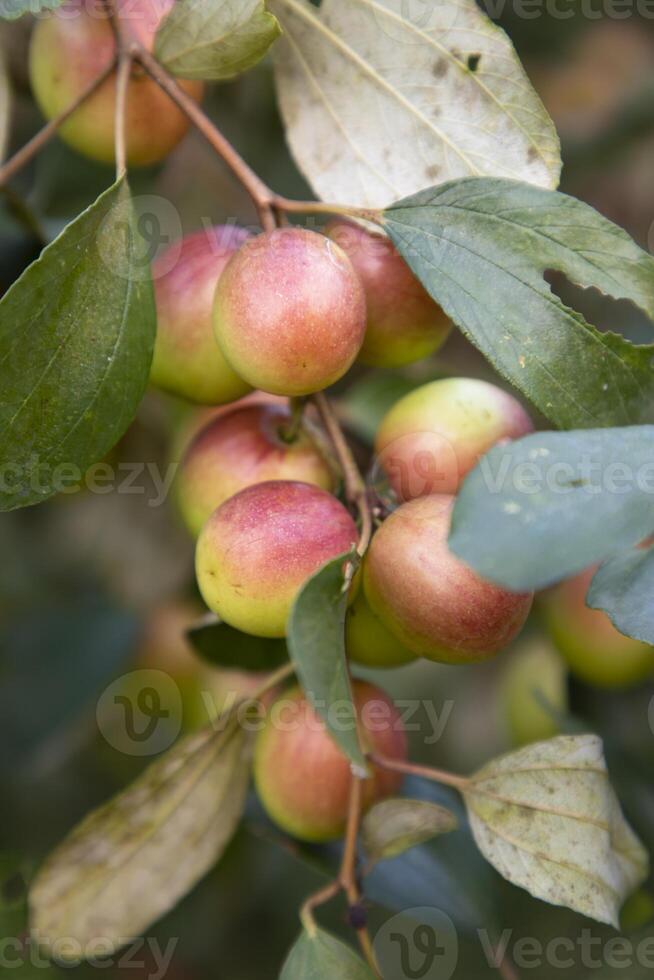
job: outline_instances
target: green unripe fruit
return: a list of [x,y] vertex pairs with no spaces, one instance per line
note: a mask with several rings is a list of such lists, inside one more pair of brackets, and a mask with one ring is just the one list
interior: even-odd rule
[[[286,832],[302,840],[317,842],[333,840],[342,836],[345,828],[352,777],[351,765],[328,733],[323,723],[314,712],[301,689],[296,688],[280,697],[269,712],[265,727],[257,738],[254,768],[256,788],[264,807],[272,820]],[[407,753],[406,738],[399,714],[387,694],[369,684],[357,680],[353,686],[353,698],[368,750],[396,761],[405,761]],[[397,792],[402,782],[402,776],[374,767],[372,778],[363,783],[364,810]]]
[[404,504],[388,517],[374,536],[364,562],[364,588],[366,597],[373,611],[387,628],[412,652],[439,662],[461,664],[484,660],[499,652],[518,635],[528,616],[533,598],[533,593],[512,593],[481,578],[451,552],[447,544],[454,498],[434,494]]
[[345,507],[333,496],[317,487],[304,483],[284,481],[272,481],[247,488],[225,502],[211,517],[200,534],[196,552],[196,570],[199,587],[209,608],[227,623],[244,632],[263,637],[283,637],[293,603],[304,583],[328,561],[350,551],[357,541],[356,525]]
[[621,634],[603,611],[586,607],[585,598],[597,568],[593,567],[543,593],[541,599],[543,616],[551,637],[565,659],[572,673],[581,680],[600,687],[611,688],[627,687],[654,676],[654,647]]
[[219,282],[214,302],[214,329],[221,350],[231,367],[252,386],[275,394],[302,396],[324,389],[344,375],[358,355],[365,333],[365,298],[361,284],[344,252],[324,236],[297,227],[264,234],[248,240],[230,261]]
[[563,659],[547,640],[539,638],[521,646],[509,660],[504,671],[501,688],[501,704],[512,742],[518,746],[551,738],[560,733],[559,717],[568,711],[567,672]]
[[234,372],[223,356],[213,334],[212,315],[213,297],[220,277],[228,261],[249,236],[245,230],[229,226],[216,227],[187,236],[179,242],[174,242],[152,263],[157,311],[157,334],[150,380],[160,388],[194,402],[211,405],[221,405],[238,399],[250,391],[250,386]]
[[[108,68],[116,58],[116,41],[110,20],[99,5],[86,0],[70,0],[37,22],[32,35],[30,51],[30,76],[34,96],[46,118],[52,119],[70,106],[102,71]],[[147,165],[163,160],[186,133],[189,125],[187,118],[151,78],[135,67],[129,81],[125,127],[128,164]],[[87,156],[105,163],[113,163],[115,155],[116,72],[59,128],[60,135],[72,147]],[[123,28],[129,36],[151,50],[159,22],[173,5],[173,0],[118,0],[116,7]],[[203,91],[203,83],[179,79],[178,83],[188,95],[199,101]]]
[[346,651],[350,660],[361,665],[373,668],[390,668],[404,665],[415,660],[417,656],[405,648],[401,642],[389,631],[372,611],[366,599],[363,591],[359,590],[358,594],[348,612],[346,623]]
[[379,461],[399,499],[408,500],[433,493],[456,494],[466,476],[484,454],[503,440],[520,438],[532,431],[533,427],[528,415],[515,398],[494,385],[474,379],[454,378],[436,381],[418,388],[398,401],[383,419],[376,437],[375,446]]
[[383,235],[372,233],[347,220],[336,220],[327,225],[326,234],[341,247],[348,256],[363,285],[367,307],[367,329],[359,360],[366,365],[383,368],[399,367],[419,360],[437,351],[448,337],[453,323],[430,296],[389,240]]
[[335,475],[307,428],[303,426],[290,443],[283,435],[291,422],[289,407],[261,404],[235,409],[215,418],[197,434],[183,458],[177,481],[177,498],[184,521],[192,534],[197,536],[213,512],[232,496],[249,486],[273,480],[291,480],[309,483],[329,491],[335,488]]

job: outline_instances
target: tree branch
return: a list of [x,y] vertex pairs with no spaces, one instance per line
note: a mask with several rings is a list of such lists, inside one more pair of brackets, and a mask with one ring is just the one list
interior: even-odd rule
[[47,124],[26,144],[0,168],[0,186],[4,185],[32,159],[52,138],[63,123],[82,105],[94,94],[114,71],[116,64],[115,59],[97,78],[93,80],[79,96],[64,110]]
[[115,125],[115,147],[116,175],[117,179],[123,176],[127,169],[126,118],[128,90],[132,65],[132,56],[128,53],[121,53],[119,57],[116,88]]

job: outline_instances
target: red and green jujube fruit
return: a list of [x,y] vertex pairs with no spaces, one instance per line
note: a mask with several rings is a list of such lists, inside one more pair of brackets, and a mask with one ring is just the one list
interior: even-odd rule
[[331,494],[307,483],[287,481],[271,481],[249,487],[232,497],[213,513],[199,536],[196,553],[196,572],[200,590],[209,608],[227,623],[246,633],[264,637],[284,637],[293,603],[304,583],[328,561],[352,550],[357,540],[357,530],[354,520],[343,505]]
[[482,579],[450,551],[447,543],[454,498],[443,495],[434,495],[417,499],[404,504],[388,517],[374,536],[364,562],[363,582],[366,597],[374,613],[408,650],[438,662],[461,664],[484,660],[499,652],[517,636],[527,619],[533,600],[533,593],[512,593]]
[[567,669],[565,662],[551,642],[543,636],[538,636],[518,645],[518,649],[508,659],[501,678],[500,705],[505,724],[513,744],[522,745],[551,738],[560,733],[562,720],[568,710]]
[[367,306],[367,328],[359,360],[366,365],[383,368],[399,367],[419,360],[437,351],[448,337],[452,327],[452,322],[415,276],[389,240],[383,235],[370,232],[353,222],[339,219],[331,222],[326,229],[326,234],[341,247],[348,256],[363,285]]
[[382,622],[372,610],[365,597],[364,591],[360,588],[348,611],[346,622],[346,650],[348,658],[355,663],[372,668],[390,668],[402,666],[416,659],[416,655],[407,649],[401,642]]
[[153,264],[153,274],[157,312],[157,333],[151,375],[152,382],[164,390],[198,403],[217,405],[231,402],[250,392],[250,386],[238,376],[226,361],[215,340],[212,322],[213,297],[220,277],[228,261],[249,236],[247,231],[233,226],[224,225],[194,233],[171,245],[159,255]]
[[292,396],[302,396],[325,389],[345,374],[359,353],[365,335],[366,309],[363,288],[348,258],[340,248],[323,235],[296,227],[267,233],[248,240],[228,263],[218,284],[214,305],[214,329],[221,350],[233,369],[252,386],[271,393]]
[[[345,829],[352,776],[351,766],[314,711],[302,690],[298,687],[282,695],[268,713],[265,726],[257,737],[254,768],[256,789],[265,809],[273,821],[290,835],[306,841],[318,842],[338,839]],[[366,750],[396,761],[404,761],[407,756],[406,735],[398,712],[390,698],[381,690],[367,683],[354,681],[353,700],[361,725]],[[392,796],[400,789],[402,776],[373,766],[372,777],[363,783],[364,810],[380,800]]]
[[569,666],[571,673],[581,680],[598,687],[617,688],[630,686],[654,676],[654,647],[622,634],[614,626],[605,612],[587,607],[585,599],[597,566],[593,566],[582,573],[565,581],[541,594],[539,604],[550,635]]
[[432,382],[418,388],[399,400],[383,418],[376,437],[375,446],[379,464],[387,476],[398,498],[404,501],[433,493],[456,494],[466,476],[484,454],[501,441],[523,437],[533,430],[532,422],[521,404],[511,395],[494,385],[480,380],[464,378],[451,378]]
[[[32,34],[29,58],[30,79],[34,96],[46,118],[52,119],[71,105],[102,71],[108,68],[116,58],[116,40],[110,20],[100,5],[89,0],[68,0],[60,8],[40,18]],[[188,119],[150,77],[134,66],[129,83],[126,111],[126,134],[127,156],[129,165],[149,165],[162,160],[182,139],[189,127]],[[62,138],[72,147],[87,156],[105,163],[113,163],[115,155],[116,72],[59,128]],[[132,39],[151,50],[158,25],[173,5],[172,0],[117,0],[116,8],[122,27]],[[195,100],[200,101],[203,91],[202,82],[178,79],[178,84]]]
[[210,421],[195,437],[185,453],[177,479],[177,499],[184,521],[192,534],[198,535],[213,511],[235,494],[249,486],[273,480],[290,480],[312,484],[328,491],[335,489],[336,478],[305,422],[289,442],[285,435],[291,422],[289,407],[273,404],[260,404],[235,408]]

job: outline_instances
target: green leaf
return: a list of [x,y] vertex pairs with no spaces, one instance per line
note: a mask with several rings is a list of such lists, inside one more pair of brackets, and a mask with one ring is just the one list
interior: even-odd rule
[[578,572],[624,548],[640,543],[654,528],[652,461],[654,453],[654,425],[563,433],[541,432],[491,450],[465,481],[454,508],[449,542],[451,549],[481,575],[512,590],[539,589]]
[[121,179],[66,228],[5,294],[0,304],[0,360],[2,376],[0,395],[0,510],[9,510],[41,501],[81,479],[88,466],[99,459],[119,440],[132,420],[148,383],[156,325],[154,301],[148,261],[143,259],[143,243],[138,232],[127,184]]
[[178,0],[162,24],[156,36],[155,55],[167,69],[176,75],[189,79],[218,80],[230,78],[249,69],[261,59],[281,32],[276,17],[266,11],[263,0]]
[[501,175],[545,186],[557,186],[561,167],[558,138],[553,124],[533,88],[508,37],[485,14],[473,0],[441,0],[437,3],[408,3],[402,0],[323,0],[318,10],[305,0],[269,0],[285,32],[273,51],[278,95],[290,146],[300,169],[322,199],[378,209],[435,183],[473,175]]
[[535,744],[490,762],[471,779],[464,793],[473,835],[485,858],[508,880],[548,903],[565,907],[619,928],[619,911],[625,899],[647,878],[649,863],[647,852],[627,823],[608,778],[601,740],[596,735],[563,736]]
[[[291,611],[288,633],[288,646],[299,680],[314,708],[337,744],[361,773],[367,772],[366,762],[358,741],[352,695],[345,656],[345,622],[348,600],[344,587],[345,582],[344,567],[347,562],[356,560],[355,554],[350,552],[327,563],[304,585]],[[336,703],[339,707],[338,718],[331,709]]]
[[283,664],[288,658],[285,640],[268,640],[243,633],[224,623],[215,615],[210,613],[186,632],[188,640],[201,657],[214,666],[258,672],[273,669]]
[[221,856],[242,815],[249,779],[249,735],[235,724],[220,733],[207,729],[186,739],[155,762],[124,792],[85,819],[45,862],[30,891],[31,924],[46,954],[58,938],[67,937],[72,960],[80,957],[74,951],[75,942],[85,951],[100,936],[113,952],[126,942],[128,937],[143,934],[160,917],[169,911],[205,874]]
[[362,843],[369,857],[374,861],[392,858],[439,835],[448,833],[456,829],[458,823],[455,814],[443,806],[421,800],[403,798],[386,800],[377,804],[365,815],[362,825]]
[[501,179],[473,178],[429,189],[389,208],[383,216],[384,226],[397,248],[437,302],[498,370],[560,428],[583,428],[637,424],[654,420],[654,346],[636,347],[617,334],[599,332],[553,294],[543,275],[548,270],[559,271],[580,287],[593,287],[614,298],[630,300],[654,319],[654,259],[637,246],[626,233],[583,203],[560,193]]
[[365,963],[346,944],[319,928],[312,936],[306,930],[302,933],[291,950],[280,975],[280,980],[336,980],[374,980],[372,973]]
[[602,565],[593,578],[587,597],[587,604],[592,608],[604,610],[609,616],[614,626],[622,633],[654,646],[654,547],[648,549],[637,549],[615,556]]
[[46,10],[52,10],[62,5],[65,0],[0,0],[0,18],[7,20],[14,20],[24,15],[29,14],[35,15]]

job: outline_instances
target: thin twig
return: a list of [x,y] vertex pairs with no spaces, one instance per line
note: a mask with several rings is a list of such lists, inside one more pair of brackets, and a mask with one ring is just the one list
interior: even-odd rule
[[115,124],[115,150],[116,174],[117,180],[126,173],[127,167],[126,122],[127,98],[132,65],[132,56],[128,53],[121,53],[119,58],[116,89]]
[[273,230],[276,226],[272,202],[274,196],[267,186],[243,159],[201,108],[179,85],[173,76],[168,73],[151,54],[139,45],[134,45],[131,49],[132,56],[139,61],[151,77],[182,110],[229,167],[252,198],[265,230]]
[[[339,882],[347,898],[350,908],[357,906],[362,899],[357,880],[357,843],[361,819],[363,800],[363,781],[355,775],[352,780],[348,808],[348,814],[343,854],[339,876]],[[377,978],[380,976],[369,933],[365,924],[355,926],[359,943],[365,958]]]
[[69,106],[48,123],[27,143],[10,158],[0,169],[0,186],[4,185],[32,159],[52,138],[63,123],[83,104],[94,94],[114,71],[116,64],[116,59],[97,76]]
[[334,411],[327,397],[322,391],[312,397],[332,443],[343,473],[346,496],[350,504],[357,508],[361,522],[358,551],[361,556],[366,552],[372,535],[373,525],[371,509],[366,486]]
[[464,777],[431,767],[418,765],[411,763],[391,759],[371,753],[370,759],[375,765],[387,770],[407,775],[411,775],[444,784],[463,791],[468,786],[470,781]]
[[348,217],[358,218],[378,224],[383,224],[383,212],[379,210],[315,201],[298,201],[274,194],[271,202],[275,208],[286,213],[329,215],[333,214]]
[[511,961],[504,956],[498,966],[498,970],[503,980],[519,980],[519,976]]

